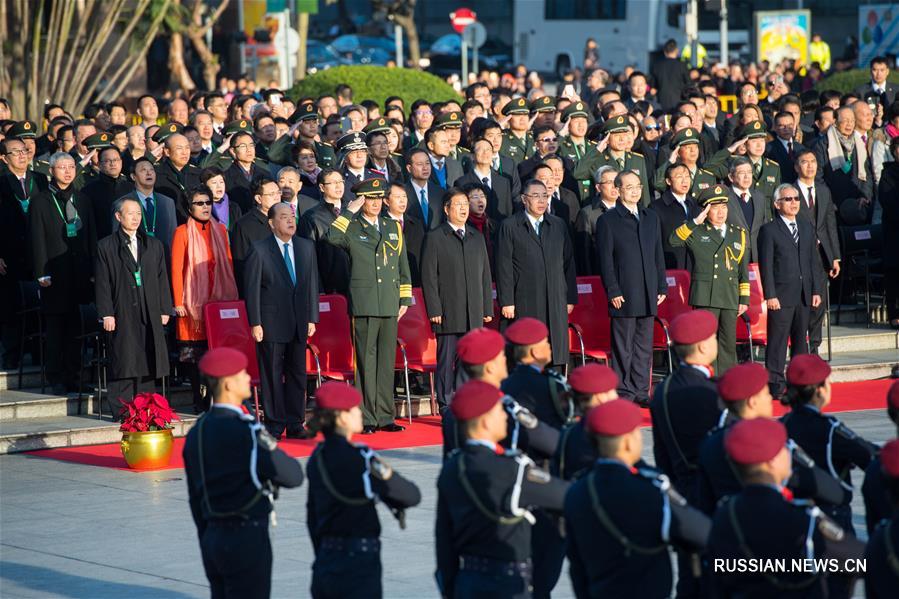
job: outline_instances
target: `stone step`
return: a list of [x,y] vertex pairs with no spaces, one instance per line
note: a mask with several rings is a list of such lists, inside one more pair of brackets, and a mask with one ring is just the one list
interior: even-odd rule
[[[0,392],[4,392],[7,390],[19,389],[18,378],[18,369],[14,370],[0,370]],[[22,388],[35,387],[39,387],[41,383],[40,374],[40,368],[26,365],[23,370]],[[45,390],[50,390],[48,384]]]
[[29,390],[5,390],[0,397],[0,422],[16,421],[25,419],[48,418],[57,418],[81,414],[89,414],[94,410],[91,396],[63,396],[41,393],[39,388]]
[[893,369],[899,362],[899,350],[895,349],[863,351],[835,354],[830,362],[832,369],[832,382],[847,382],[877,379],[890,377]]
[[[858,325],[850,326],[832,326],[831,333],[832,351],[834,355],[852,352],[888,350],[899,348],[899,332],[882,325],[872,325],[870,329]],[[826,330],[824,332],[825,337],[820,349],[822,354],[826,354],[827,347]]]

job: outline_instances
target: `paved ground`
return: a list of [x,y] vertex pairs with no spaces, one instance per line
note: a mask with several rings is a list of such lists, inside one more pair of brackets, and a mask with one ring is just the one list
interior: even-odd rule
[[[141,474],[33,458],[20,454],[0,457],[0,598],[171,599],[209,596],[201,564],[195,529],[190,516],[182,470]],[[434,554],[432,538],[436,500],[435,483],[440,463],[439,447],[386,451],[383,456],[420,486],[423,496],[421,507],[408,511],[406,531],[401,531],[387,510],[380,510],[384,533],[384,588],[386,597],[420,598],[437,596],[433,582]],[[273,532],[274,555],[273,598],[307,597],[311,574],[312,552],[305,525],[305,488],[284,492],[277,506],[279,525]],[[843,420],[860,434],[880,443],[895,433],[882,410],[841,414]],[[566,569],[553,597],[572,597]],[[857,494],[854,503],[856,529],[864,536],[861,498]],[[651,457],[650,435],[646,433],[646,455]]]

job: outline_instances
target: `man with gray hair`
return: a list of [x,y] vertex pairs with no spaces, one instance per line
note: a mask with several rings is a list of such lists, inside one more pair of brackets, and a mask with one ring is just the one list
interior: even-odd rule
[[727,220],[728,224],[738,225],[748,232],[750,239],[750,262],[758,262],[758,236],[761,226],[770,221],[772,217],[771,206],[762,192],[753,186],[753,166],[748,157],[738,156],[731,159],[728,174],[731,184],[728,188],[728,198],[730,206]]
[[597,220],[607,211],[615,207],[618,197],[618,191],[614,184],[618,172],[613,166],[603,165],[598,168],[594,175],[595,187],[595,194],[592,198],[590,204],[584,206],[578,213],[574,227],[574,249],[578,276],[599,275],[599,266],[595,246],[595,239],[594,234]]
[[277,172],[277,182],[281,190],[281,201],[290,204],[294,211],[295,216],[298,223],[301,216],[307,211],[317,206],[319,201],[302,193],[303,183],[299,171],[295,168],[291,166],[287,166],[280,168]]
[[807,219],[798,219],[800,196],[798,191],[792,184],[782,184],[774,192],[774,206],[777,214],[772,221],[762,226],[758,238],[759,268],[764,297],[767,304],[767,334],[766,367],[769,372],[769,384],[773,397],[782,397],[786,390],[784,372],[788,340],[791,345],[791,357],[809,352],[806,338],[811,309],[820,306],[824,287],[823,272],[818,263],[816,232]]
[[94,285],[98,315],[102,318],[103,328],[108,334],[110,362],[108,372],[108,399],[111,415],[115,417],[122,401],[130,401],[138,392],[155,392],[155,381],[169,374],[168,350],[163,328],[168,322],[173,310],[164,246],[161,241],[148,234],[141,225],[143,213],[142,204],[137,198],[125,196],[115,201],[113,205],[114,218],[118,224],[117,230],[99,242],[97,249],[98,258]]

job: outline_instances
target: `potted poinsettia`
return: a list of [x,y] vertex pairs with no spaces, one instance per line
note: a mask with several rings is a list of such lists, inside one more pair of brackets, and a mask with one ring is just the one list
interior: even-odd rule
[[137,469],[156,469],[168,466],[173,446],[172,422],[179,419],[165,397],[156,393],[139,393],[130,401],[122,401],[120,416],[121,424],[120,429],[123,433],[121,448],[124,457],[130,468]]

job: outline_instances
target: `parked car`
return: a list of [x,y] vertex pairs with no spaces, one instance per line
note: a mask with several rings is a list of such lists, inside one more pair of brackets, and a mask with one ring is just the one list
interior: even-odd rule
[[348,64],[332,47],[318,40],[308,40],[307,45],[307,70],[310,74],[333,67]]
[[[396,48],[394,39],[386,37],[379,37],[350,34],[346,34],[334,39],[330,45],[343,59],[353,64],[361,64],[386,65],[388,61],[395,60]],[[409,61],[409,53],[408,42],[404,36],[403,43],[403,52],[404,60]]]
[[[446,34],[435,41],[424,55],[429,63],[426,69],[435,74],[443,76],[461,72],[461,36],[457,34]],[[511,49],[503,49],[503,43],[494,39],[488,39],[478,51],[478,65],[480,69],[502,70],[511,68]],[[468,48],[469,66],[473,68],[473,48]]]

